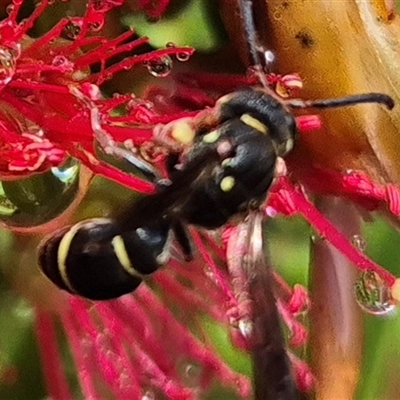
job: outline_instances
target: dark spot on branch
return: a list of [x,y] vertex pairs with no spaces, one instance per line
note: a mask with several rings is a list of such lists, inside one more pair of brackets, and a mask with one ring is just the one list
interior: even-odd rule
[[315,41],[312,35],[309,30],[303,29],[302,28],[295,36],[295,37],[300,43],[303,48],[307,48],[308,49],[312,48],[315,44]]

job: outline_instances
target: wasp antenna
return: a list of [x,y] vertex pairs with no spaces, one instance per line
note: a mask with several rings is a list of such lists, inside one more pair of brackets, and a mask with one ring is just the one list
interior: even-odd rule
[[258,49],[258,40],[253,15],[253,2],[250,0],[240,0],[239,3],[240,11],[242,18],[243,26],[249,47],[250,56],[256,73],[259,80],[262,86],[266,88],[269,86],[264,75],[261,61]]
[[389,110],[393,109],[395,103],[393,99],[389,96],[385,94],[379,93],[368,93],[364,94],[354,95],[335,99],[331,99],[310,101],[306,101],[298,99],[288,100],[284,103],[293,108],[333,108],[342,107],[364,103],[379,103],[385,105]]

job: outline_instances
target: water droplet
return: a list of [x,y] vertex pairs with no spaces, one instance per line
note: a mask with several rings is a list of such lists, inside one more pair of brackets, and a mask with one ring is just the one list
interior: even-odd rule
[[66,57],[62,55],[58,55],[53,58],[52,63],[53,66],[67,68],[71,70],[73,70],[73,63],[70,62],[67,57]]
[[213,269],[207,266],[204,269],[204,273],[208,280],[213,282],[214,283],[218,283],[218,280],[214,273]]
[[169,75],[172,69],[172,59],[168,56],[164,56],[156,58],[155,58],[145,62],[145,66],[146,66],[150,74],[156,77],[165,77]]
[[11,3],[12,4],[9,4],[6,8],[6,12],[8,15],[12,14],[15,8],[15,5]]
[[355,284],[355,293],[357,302],[364,312],[374,315],[386,315],[395,309],[395,302],[392,297],[390,289],[381,278],[380,276],[373,271],[364,271],[360,277],[357,280]]
[[146,391],[141,398],[141,400],[155,400],[156,398],[155,394],[154,392],[150,390],[146,390]]
[[16,57],[14,51],[8,47],[0,46],[0,85],[6,85],[11,80],[15,73],[16,63]]
[[325,238],[322,234],[315,232],[310,235],[310,237],[311,241],[316,244],[320,242],[325,240]]
[[78,191],[79,181],[79,165],[75,160],[69,159],[61,166],[40,174],[17,180],[0,182],[0,219],[10,227],[31,227],[40,225],[53,219],[62,213],[71,203],[75,198]]
[[201,366],[199,364],[191,362],[182,362],[184,363],[180,363],[179,369],[180,369],[182,377],[181,378],[185,386],[189,387],[194,388],[198,387],[200,384],[201,377],[203,370]]
[[277,216],[278,215],[278,211],[274,208],[271,206],[267,206],[265,209],[265,213],[268,217],[273,218]]
[[91,23],[89,28],[91,32],[97,32],[101,30],[103,28],[104,24],[104,18],[103,20],[93,21],[95,22]]
[[354,246],[360,250],[360,251],[365,252],[366,250],[367,245],[365,239],[360,235],[357,234],[352,236],[351,241]]
[[250,319],[246,318],[242,318],[237,321],[237,326],[239,330],[242,335],[246,340],[250,340],[251,339],[253,335],[254,327],[253,323]]
[[263,50],[263,54],[264,58],[266,64],[270,64],[274,63],[275,59],[275,54],[270,50]]
[[81,24],[76,22],[70,21],[69,21],[67,25],[64,27],[63,32],[63,36],[64,36],[69,39],[73,40],[77,39],[81,31]]
[[176,59],[181,62],[185,62],[189,60],[190,56],[190,54],[182,52],[181,53],[177,53],[176,55]]
[[[176,59],[181,62],[184,62],[189,60],[190,56],[191,55],[185,52],[182,52],[180,53],[175,54]],[[172,42],[168,42],[166,45],[167,48],[176,48],[177,46],[176,44]]]
[[185,375],[189,377],[193,377],[194,376],[198,377],[199,373],[200,373],[201,369],[199,365],[192,364],[188,364],[185,368]]

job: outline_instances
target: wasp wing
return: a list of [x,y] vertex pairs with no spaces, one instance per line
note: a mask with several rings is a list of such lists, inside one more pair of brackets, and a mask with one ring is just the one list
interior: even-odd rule
[[251,333],[250,340],[252,353],[255,395],[255,400],[295,400],[300,396],[294,379],[291,364],[286,349],[284,337],[273,291],[273,279],[270,266],[265,255],[262,225],[262,215],[255,211],[250,213],[247,219],[239,225],[238,229],[243,229],[247,232],[246,245],[247,251],[241,259],[241,267],[245,277],[245,288],[251,301]]
[[[210,149],[186,164],[184,170],[174,172],[171,184],[159,188],[156,193],[142,198],[135,202],[116,217],[123,229],[128,230],[134,229],[157,219],[162,215],[166,218],[172,221],[176,220],[187,221],[196,224],[189,215],[192,207],[204,206],[203,209],[219,210],[224,213],[223,207],[218,207],[218,195],[210,200],[214,203],[208,206],[204,203],[211,192],[208,188],[214,185],[213,171],[220,166],[221,161],[219,156],[215,150]],[[225,220],[232,214],[227,212]],[[206,224],[200,223],[201,226],[206,227]]]

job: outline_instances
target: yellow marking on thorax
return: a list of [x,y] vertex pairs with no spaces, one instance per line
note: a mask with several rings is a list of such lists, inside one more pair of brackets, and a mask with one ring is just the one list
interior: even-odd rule
[[232,176],[226,176],[221,180],[220,187],[222,191],[227,192],[228,192],[234,187],[235,183],[235,178]]
[[262,133],[267,135],[268,133],[268,129],[266,125],[264,124],[259,120],[253,117],[248,114],[243,114],[240,118],[241,121],[247,125]]
[[202,137],[202,141],[205,143],[210,143],[208,144],[214,143],[219,139],[220,135],[221,135],[219,130],[217,129],[218,130],[214,130],[206,134]]

